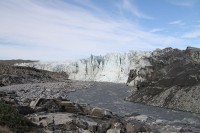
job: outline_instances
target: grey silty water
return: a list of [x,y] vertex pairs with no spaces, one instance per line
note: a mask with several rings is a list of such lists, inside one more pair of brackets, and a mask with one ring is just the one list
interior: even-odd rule
[[130,87],[126,86],[125,84],[105,83],[96,82],[92,88],[79,90],[78,91],[69,93],[69,99],[75,102],[84,103],[90,104],[92,106],[96,106],[104,108],[106,108],[117,114],[121,116],[128,115],[134,113],[138,113],[144,115],[145,115],[158,119],[162,119],[170,121],[183,121],[194,122],[195,124],[200,123],[200,114],[198,114],[187,112],[177,111],[169,109],[162,108],[150,106],[145,105],[126,101],[123,99],[125,98],[129,95]]

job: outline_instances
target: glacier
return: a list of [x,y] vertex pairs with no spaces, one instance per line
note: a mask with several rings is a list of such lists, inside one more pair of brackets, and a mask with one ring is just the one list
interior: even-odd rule
[[[97,56],[91,55],[89,58],[76,60],[72,61],[41,61],[30,63],[25,63],[17,64],[15,65],[33,67],[39,69],[40,69],[57,72],[65,72],[69,75],[69,79],[75,80],[92,81],[112,82],[117,83],[127,83],[127,82],[129,75],[130,70],[133,70],[138,71],[143,67],[150,65],[150,63],[144,59],[148,57],[152,54],[151,53],[150,51],[130,51],[126,53],[110,53],[103,56]],[[137,77],[135,80],[144,80],[140,78],[142,77]],[[135,82],[129,83],[133,85],[134,85]]]

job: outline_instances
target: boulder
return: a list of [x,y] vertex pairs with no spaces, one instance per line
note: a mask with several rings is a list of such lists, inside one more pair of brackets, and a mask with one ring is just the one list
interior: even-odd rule
[[80,119],[76,119],[75,123],[77,127],[78,127],[85,130],[88,128],[88,123],[85,121]]
[[92,109],[91,115],[99,118],[103,118],[104,116],[104,110],[100,108],[95,107],[95,108]]
[[87,104],[79,104],[81,109],[84,114],[90,114],[91,110],[91,107]]
[[61,101],[60,103],[61,107],[65,112],[72,113],[80,113],[81,111],[81,110],[78,105],[77,105],[74,103],[70,101]]
[[38,104],[39,102],[43,100],[42,98],[38,98],[35,100],[31,101],[30,106],[30,107],[34,109]]
[[77,128],[75,124],[73,123],[67,123],[69,124],[65,124],[67,125],[65,126],[67,131],[77,130]]
[[97,132],[98,130],[98,124],[95,122],[91,122],[87,121],[88,125],[88,130],[90,130],[92,132]]
[[112,117],[112,112],[108,110],[96,107],[92,109],[91,115],[95,117],[101,118],[108,117],[108,118]]
[[118,122],[117,122],[113,124],[113,127],[116,129],[121,129],[122,127],[122,123]]
[[107,130],[107,132],[105,133],[122,133],[120,129],[111,129]]
[[111,128],[111,124],[108,122],[104,123],[103,123],[99,125],[99,133],[106,133],[107,130]]
[[134,133],[135,129],[134,125],[130,124],[132,123],[127,123],[126,125],[126,129],[127,133]]
[[88,130],[84,130],[83,133],[92,133],[92,132]]

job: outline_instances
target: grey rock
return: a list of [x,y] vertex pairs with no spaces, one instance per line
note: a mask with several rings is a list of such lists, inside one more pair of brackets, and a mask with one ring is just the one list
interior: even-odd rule
[[122,133],[120,129],[110,129],[105,133]]
[[103,109],[101,108],[96,107],[92,109],[91,115],[99,118],[110,117],[112,116],[112,112],[106,109]]
[[[198,48],[189,47],[185,50],[181,50],[169,48],[166,48],[162,50],[157,50],[153,52],[151,56],[145,59],[151,64],[142,68],[137,71],[131,70],[129,76],[128,82],[135,82],[134,84],[137,89],[128,99],[131,101],[136,102],[142,103],[150,105],[180,110],[189,111],[197,113],[200,113],[200,105],[198,104],[200,101],[200,91],[199,87],[200,81],[200,49]],[[138,77],[142,77],[142,80],[138,81]]]

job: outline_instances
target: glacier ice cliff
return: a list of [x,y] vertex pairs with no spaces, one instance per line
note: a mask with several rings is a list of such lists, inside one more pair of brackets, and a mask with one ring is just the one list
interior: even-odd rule
[[[88,58],[86,59],[82,59],[74,61],[54,62],[46,62],[42,61],[31,63],[25,63],[19,64],[17,65],[23,66],[27,66],[50,71],[59,72],[63,72],[63,71],[69,74],[69,79],[77,80],[92,81],[103,81],[108,82],[123,83],[127,83],[127,82],[129,75],[130,70],[134,70],[136,71],[140,70],[141,67],[150,65],[148,61],[144,59],[148,57],[151,55],[151,52],[143,51],[131,51],[127,53],[113,53],[107,54],[104,56],[96,56],[92,55]],[[134,80],[143,80],[142,78],[138,77]],[[129,84],[133,84],[136,82],[132,82]]]

